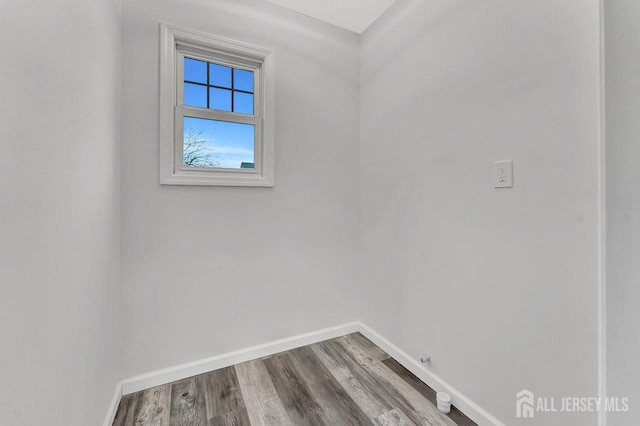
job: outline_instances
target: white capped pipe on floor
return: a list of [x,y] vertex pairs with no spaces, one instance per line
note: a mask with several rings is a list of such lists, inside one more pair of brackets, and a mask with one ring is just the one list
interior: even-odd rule
[[451,408],[451,396],[448,394],[444,392],[437,392],[436,397],[438,410],[444,413],[449,413]]

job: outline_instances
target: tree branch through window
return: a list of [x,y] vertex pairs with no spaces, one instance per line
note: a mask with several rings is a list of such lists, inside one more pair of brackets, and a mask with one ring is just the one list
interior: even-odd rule
[[188,167],[201,167],[206,168],[219,167],[222,160],[221,155],[211,152],[212,147],[212,143],[204,138],[201,131],[196,134],[191,128],[184,134],[184,147],[183,149],[184,165]]

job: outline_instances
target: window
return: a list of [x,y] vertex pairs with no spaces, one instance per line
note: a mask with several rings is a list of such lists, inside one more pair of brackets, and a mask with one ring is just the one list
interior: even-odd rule
[[162,25],[161,52],[160,184],[243,186],[274,186],[274,103],[273,52],[266,49],[193,31]]

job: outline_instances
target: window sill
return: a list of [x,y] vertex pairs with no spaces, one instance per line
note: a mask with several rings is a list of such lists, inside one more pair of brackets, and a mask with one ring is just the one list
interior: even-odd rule
[[274,187],[274,182],[273,178],[262,176],[256,173],[215,172],[185,172],[177,171],[168,176],[164,176],[161,180],[161,185],[189,185],[204,186],[259,187]]

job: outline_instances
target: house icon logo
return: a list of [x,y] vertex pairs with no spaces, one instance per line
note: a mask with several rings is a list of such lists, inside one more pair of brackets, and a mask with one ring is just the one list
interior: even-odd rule
[[516,418],[534,418],[534,394],[527,390],[522,390],[516,394]]

